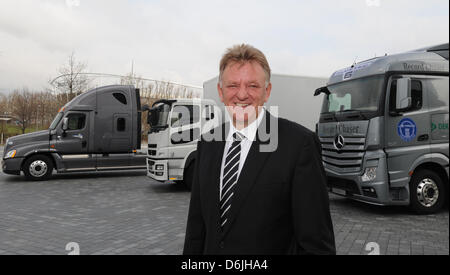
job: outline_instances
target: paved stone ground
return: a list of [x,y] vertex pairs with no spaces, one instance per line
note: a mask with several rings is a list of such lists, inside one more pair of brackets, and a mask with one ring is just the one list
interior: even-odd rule
[[381,207],[364,204],[359,202],[353,201],[330,194],[330,206],[334,227],[338,254],[368,254],[370,250],[366,252],[366,245],[371,242],[376,242],[379,246],[379,250],[382,255],[449,255],[449,211],[447,206],[437,214],[431,215],[417,215],[410,212],[408,208],[404,207]]
[[[58,175],[46,182],[26,182],[24,177],[11,176],[0,173],[0,254],[67,254],[66,245],[70,242],[78,242],[81,254],[181,254],[183,245],[190,193],[180,186],[158,183],[147,178],[144,172],[113,172]],[[330,201],[338,254],[367,254],[366,245],[371,242],[378,243],[381,254],[449,254],[449,212],[447,207],[438,214],[425,216],[414,215],[405,207],[378,207],[355,202],[330,194]]]

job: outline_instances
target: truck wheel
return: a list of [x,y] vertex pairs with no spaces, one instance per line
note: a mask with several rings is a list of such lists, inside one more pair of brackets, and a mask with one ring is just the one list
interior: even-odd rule
[[445,202],[446,192],[444,184],[442,180],[437,173],[431,170],[425,169],[414,173],[410,182],[410,206],[413,210],[419,214],[431,214],[436,212],[441,209]]
[[47,179],[51,176],[53,169],[53,164],[52,160],[48,157],[44,155],[34,155],[26,160],[23,167],[23,171],[25,175],[28,180],[38,181]]
[[195,162],[192,162],[186,170],[184,176],[184,183],[188,190],[191,190],[192,188],[193,180],[194,176],[194,172]]

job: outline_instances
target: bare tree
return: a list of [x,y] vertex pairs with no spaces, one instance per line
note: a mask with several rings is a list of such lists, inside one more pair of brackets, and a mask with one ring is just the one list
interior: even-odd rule
[[27,88],[23,88],[22,90],[15,90],[11,96],[11,110],[13,115],[17,118],[18,122],[23,134],[24,134],[26,130],[31,122],[33,115],[33,95],[29,92]]
[[4,120],[5,118],[4,116],[8,115],[9,111],[8,110],[9,103],[8,105],[8,99],[4,94],[0,94],[0,145],[3,144],[3,143],[5,139],[5,125],[6,121]]
[[86,90],[89,83],[88,77],[83,74],[87,68],[87,63],[78,62],[75,57],[75,53],[73,51],[68,59],[68,62],[59,69],[60,77],[53,83],[57,88],[62,93],[66,94],[67,101],[69,101],[76,96]]
[[0,94],[0,115],[5,115],[9,112],[8,107],[8,99],[6,95],[2,94]]
[[132,72],[120,78],[120,84],[123,85],[132,85],[138,88],[142,91],[145,87],[144,85],[144,81],[142,78],[142,77],[136,75]]

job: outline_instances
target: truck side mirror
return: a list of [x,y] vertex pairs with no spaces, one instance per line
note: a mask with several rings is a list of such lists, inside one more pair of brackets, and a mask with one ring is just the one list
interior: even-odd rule
[[64,132],[68,130],[68,118],[66,117],[64,118],[63,119],[62,129]]
[[402,78],[397,80],[397,84],[396,103],[396,107],[397,111],[400,111],[405,110],[411,107],[412,103],[411,92],[411,79],[409,78]]
[[[171,126],[174,126],[176,122],[180,120],[182,117],[182,113],[180,112],[173,112],[171,120]],[[183,125],[179,125],[177,126],[181,126]]]
[[328,97],[330,94],[330,92],[326,86],[325,87],[321,87],[315,90],[314,95],[315,96],[317,96],[321,94],[322,93],[326,94]]

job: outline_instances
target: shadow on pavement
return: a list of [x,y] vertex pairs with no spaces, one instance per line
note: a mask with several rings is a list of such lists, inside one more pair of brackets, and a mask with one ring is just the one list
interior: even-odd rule
[[172,182],[167,183],[152,181],[149,185],[152,192],[159,193],[179,193],[177,192],[183,193],[187,193],[190,191],[181,183],[170,183]]
[[[417,216],[418,214],[410,210],[408,206],[382,206],[374,205],[358,201],[332,194],[329,194],[331,204],[338,208],[346,208],[351,207],[356,211],[363,212],[370,215],[382,215],[393,216],[402,215]],[[447,203],[443,208],[434,215],[449,212],[449,204]]]
[[[78,172],[63,174],[53,174],[51,178],[46,181],[36,181],[39,182],[50,182],[59,180],[70,179],[81,179],[110,178],[124,177],[141,176],[146,176],[146,171],[140,170],[131,170],[127,171],[116,171],[94,172]],[[32,183],[35,181],[28,181],[23,174],[19,175],[21,176],[9,175],[2,173],[1,175],[4,182],[15,183],[23,182]]]

